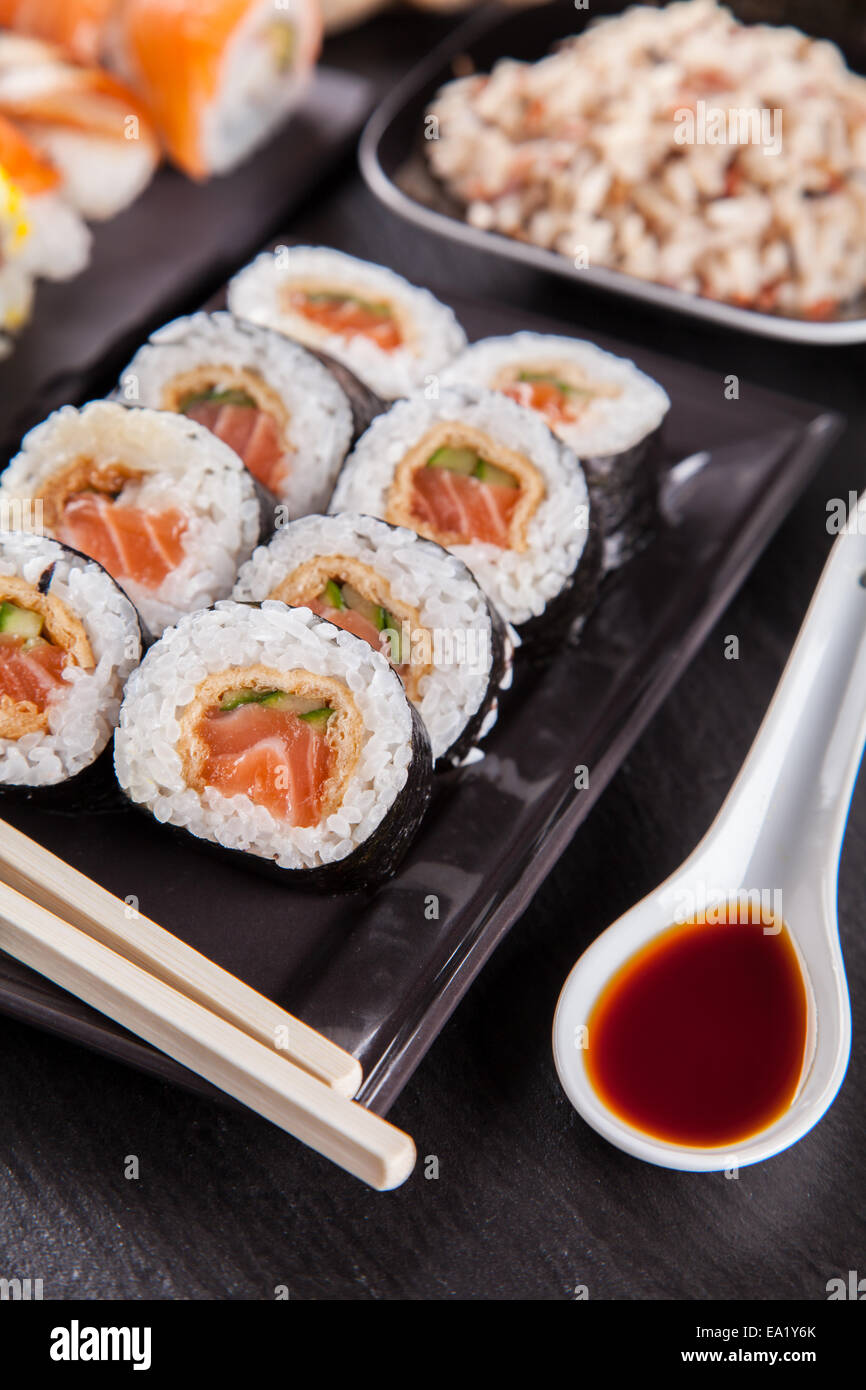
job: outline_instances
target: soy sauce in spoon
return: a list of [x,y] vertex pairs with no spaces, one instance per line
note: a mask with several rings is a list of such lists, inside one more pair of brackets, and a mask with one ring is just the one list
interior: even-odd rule
[[805,1054],[807,1033],[807,995],[802,971],[789,933],[781,923],[766,925],[732,903],[718,915],[728,921],[690,922],[666,930],[632,956],[606,984],[587,1019],[586,1068],[591,1085],[608,1108],[626,1122],[658,1140],[674,1144],[709,1147],[736,1144],[768,1127],[788,1108],[798,1088]]

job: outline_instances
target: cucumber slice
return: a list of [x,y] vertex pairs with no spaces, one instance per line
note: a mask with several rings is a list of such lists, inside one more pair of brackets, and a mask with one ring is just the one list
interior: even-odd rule
[[240,388],[210,388],[206,390],[192,392],[182,398],[179,405],[179,413],[188,413],[190,409],[201,404],[215,404],[229,406],[233,405],[251,408],[257,408],[257,402],[249,393]]
[[482,459],[479,462],[474,475],[478,480],[486,483],[515,488],[519,488],[519,482],[512,474]]
[[322,596],[325,602],[332,608],[337,611],[344,611],[347,605],[341,588],[337,582],[333,580],[329,580],[326,585]]
[[308,713],[320,711],[322,707],[318,699],[298,696],[282,690],[258,690],[250,688],[232,690],[225,693],[220,703],[220,712],[229,712],[247,704],[257,703],[265,707],[287,712],[293,712],[304,718]]
[[426,467],[443,468],[469,476],[475,472],[479,462],[479,457],[475,450],[468,447],[444,446],[435,451],[428,461]]
[[294,61],[296,49],[296,36],[294,26],[289,23],[279,20],[270,22],[265,33],[277,72],[283,74],[288,73],[291,69]]
[[243,705],[251,703],[263,703],[267,695],[276,695],[282,692],[263,692],[251,689],[236,689],[225,693],[220,702],[220,711],[227,712],[233,710]]
[[331,715],[334,711],[328,707],[320,707],[298,716],[318,732],[323,732]]
[[372,623],[378,631],[382,631],[386,624],[386,616],[384,608],[374,603],[348,584],[342,584],[342,595],[346,606],[355,611]]
[[399,618],[392,614],[385,612],[383,628],[388,634],[391,650],[390,657],[391,663],[396,667],[407,663],[409,659],[408,651],[404,656],[403,647],[403,641],[402,624]]
[[44,623],[44,619],[40,614],[23,608],[9,601],[4,601],[0,606],[0,632],[25,638],[32,638],[40,636]]
[[518,376],[518,381],[527,383],[540,382],[554,386],[560,393],[566,396],[579,396],[587,398],[594,398],[597,393],[590,387],[583,387],[570,383],[558,378],[553,374],[540,372],[521,371]]
[[312,304],[354,304],[359,308],[379,318],[393,318],[393,311],[391,305],[386,302],[375,302],[366,300],[360,296],[341,291],[313,291],[306,296],[308,302]]

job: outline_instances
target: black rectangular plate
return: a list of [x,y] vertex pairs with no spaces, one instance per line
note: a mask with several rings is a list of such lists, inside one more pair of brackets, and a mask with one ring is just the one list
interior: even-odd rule
[[363,78],[325,67],[318,70],[301,107],[271,141],[235,172],[199,186],[169,167],[162,168],[139,199],[115,219],[94,226],[93,258],[85,272],[69,281],[38,286],[34,318],[18,339],[12,356],[0,364],[0,467],[17,450],[22,434],[59,405],[107,390],[143,338],[166,319],[197,307],[224,279],[286,221],[289,214],[351,148],[374,102],[374,87]]
[[[590,8],[578,9],[568,0],[516,12],[492,4],[474,15],[444,41],[386,96],[366,127],[360,146],[360,167],[373,193],[394,212],[421,227],[465,245],[594,287],[599,290],[746,332],[814,345],[836,345],[866,341],[866,295],[826,322],[768,314],[709,299],[603,267],[576,268],[566,255],[467,224],[460,208],[430,173],[425,156],[425,112],[438,89],[455,75],[455,60],[464,73],[468,61],[477,72],[488,72],[501,57],[533,62],[545,56],[557,43],[581,30],[590,21],[622,12],[631,0],[594,0]],[[851,24],[839,25],[838,11],[829,6],[825,13],[793,14],[789,18],[817,36],[835,38],[844,47],[850,67],[866,72],[866,56]],[[787,17],[775,5],[767,17],[776,23]],[[751,5],[745,18],[762,18],[761,9]]]
[[[359,1099],[385,1113],[493,949],[518,917],[760,554],[840,430],[840,419],[801,402],[742,383],[739,400],[725,400],[722,379],[702,369],[600,337],[600,345],[631,356],[664,385],[673,400],[664,443],[668,473],[662,518],[647,548],[608,581],[578,644],[565,647],[544,670],[519,669],[481,762],[441,776],[422,830],[395,879],[371,895],[313,898],[204,855],[133,810],[113,816],[54,817],[29,807],[7,812],[10,821],[70,863],[358,1056],[366,1074]],[[0,956],[0,1010],[199,1090],[211,1090],[180,1066],[20,965]],[[477,302],[451,301],[471,338],[526,329],[565,333],[564,325]],[[589,767],[589,789],[575,790],[574,768]]]

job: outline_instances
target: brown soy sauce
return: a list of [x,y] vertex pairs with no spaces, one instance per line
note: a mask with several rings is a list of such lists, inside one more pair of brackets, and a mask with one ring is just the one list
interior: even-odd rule
[[605,986],[588,1019],[586,1066],[591,1085],[614,1114],[651,1137],[684,1146],[709,1147],[736,1145],[771,1125],[789,1106],[799,1084],[805,1054],[807,1027],[807,995],[802,971],[787,928],[776,922],[769,931],[730,905],[724,922],[691,922],[668,929],[632,957]]

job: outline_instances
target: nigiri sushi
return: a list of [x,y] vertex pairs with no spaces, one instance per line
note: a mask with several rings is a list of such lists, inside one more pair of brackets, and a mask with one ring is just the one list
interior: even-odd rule
[[32,273],[27,269],[27,252],[31,229],[26,217],[24,196],[0,165],[0,359],[8,354],[12,345],[12,337],[28,320],[32,307],[34,282]]
[[22,254],[22,263],[32,274],[53,280],[67,279],[79,273],[88,263],[92,236],[81,218],[62,196],[62,178],[58,171],[25,137],[13,124],[0,114],[0,167],[26,200],[25,215],[30,227],[30,234]]
[[59,45],[78,61],[86,63],[98,63],[104,47],[106,33],[112,14],[117,9],[117,0],[0,0],[0,26]]
[[30,45],[22,55],[19,41],[14,41],[8,60],[3,57],[10,39],[0,37],[0,114],[14,122],[30,143],[45,155],[62,177],[64,195],[83,217],[96,220],[112,217],[135,199],[151,179],[160,158],[159,142],[142,105],[118,79],[96,68],[83,68],[64,62],[53,49],[35,55]]

